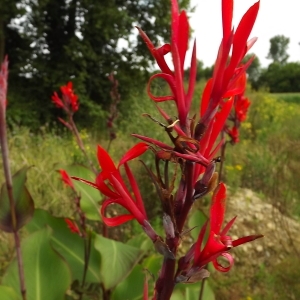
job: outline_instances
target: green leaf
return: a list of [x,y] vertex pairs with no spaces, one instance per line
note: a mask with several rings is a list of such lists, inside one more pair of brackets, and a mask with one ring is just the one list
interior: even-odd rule
[[32,217],[34,210],[34,203],[32,198],[30,194],[25,185],[26,179],[26,174],[29,168],[28,167],[24,167],[14,174],[12,179],[13,183],[13,197],[15,205],[16,217],[16,225],[13,224],[11,212],[10,203],[7,190],[6,183],[2,184],[0,195],[0,229],[7,232],[12,232],[17,231],[25,225]]
[[124,244],[120,242],[105,238],[99,235],[96,235],[95,248],[100,252],[101,256],[101,267],[100,269],[101,275],[105,289],[110,289],[114,287],[127,277],[133,268],[138,262],[140,260],[143,253],[140,249]]
[[150,270],[148,271],[156,276],[157,276],[161,268],[163,262],[163,258],[162,256],[157,254],[152,254],[154,255],[149,256],[145,259],[144,259],[142,264],[144,268],[145,269]]
[[[63,300],[66,291],[69,287],[71,282],[71,276],[69,268],[65,262],[57,252],[53,250],[50,243],[51,239],[51,228],[44,228],[32,234],[25,239],[22,244],[22,253],[25,278],[25,282],[27,293],[27,299],[42,300]],[[17,262],[15,259],[4,276],[2,283],[13,288],[15,291],[19,290],[19,278],[18,273]]]
[[18,295],[11,287],[5,286],[0,286],[0,290],[1,300],[21,300],[21,296]]
[[141,233],[135,236],[129,240],[127,241],[127,245],[129,245],[140,249],[144,251],[147,251],[151,249],[154,249],[153,244],[153,243],[149,238],[144,232]]
[[[192,231],[191,230],[191,235],[195,241],[196,240],[197,240],[199,233],[202,227],[207,220],[207,218],[202,211],[198,210],[195,210],[191,215],[189,218],[188,223],[189,228],[194,228]],[[193,227],[197,227],[195,228]]]
[[[66,260],[70,267],[73,281],[77,279],[81,282],[83,273],[84,263],[84,240],[76,234],[72,233],[67,226],[63,218],[57,218],[52,216],[46,211],[40,209],[36,209],[32,220],[26,227],[29,232],[34,232],[43,228],[48,225],[52,228],[53,232],[51,239],[51,244],[58,253]],[[94,238],[93,238],[86,280],[88,282],[95,283],[95,282],[99,283],[101,281],[100,276],[100,256],[94,247]]]
[[112,294],[112,300],[125,300],[123,299],[137,300],[142,299],[143,291],[144,284],[145,274],[141,265],[136,265],[128,277],[119,284],[117,286],[114,290]]
[[[100,206],[99,204],[102,200],[102,196],[98,190],[90,186],[78,181],[74,180],[73,181],[76,191],[80,193],[81,197],[80,204],[83,211],[86,215],[87,219],[101,221],[100,214]],[[71,165],[67,166],[63,166],[62,169],[65,169],[70,176],[74,176],[82,178],[90,181],[95,183],[95,174],[88,168],[82,165]]]
[[[198,300],[199,298],[200,291],[201,287],[201,282],[197,282],[199,283],[191,284],[178,284],[175,289],[172,295],[171,300]],[[209,284],[207,280],[206,280],[204,284],[204,287],[202,299],[209,300],[215,300],[215,298],[214,293]]]

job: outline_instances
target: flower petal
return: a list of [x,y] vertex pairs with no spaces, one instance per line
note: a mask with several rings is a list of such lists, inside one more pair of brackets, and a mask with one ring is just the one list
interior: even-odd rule
[[149,145],[145,143],[141,142],[134,146],[129,150],[128,150],[122,158],[119,163],[118,168],[123,164],[143,154],[149,147]]
[[214,233],[219,234],[224,218],[225,210],[226,190],[224,183],[220,183],[215,192],[212,199],[212,204],[210,212],[210,225],[211,231],[216,232]]
[[263,237],[263,235],[252,235],[244,237],[238,239],[234,241],[232,241],[233,248],[234,247],[236,247],[240,245],[245,243],[250,242],[259,238]]
[[118,216],[109,218],[105,216],[105,213],[107,206],[111,205],[109,204],[119,203],[114,199],[108,199],[104,201],[103,202],[101,209],[101,213],[103,221],[107,226],[117,226],[134,219],[134,216],[131,214],[125,214]]
[[214,260],[212,262],[216,270],[220,271],[221,272],[228,272],[230,270],[234,263],[234,259],[233,258],[229,253],[225,252],[223,253],[221,253],[221,255],[219,257],[221,256],[226,259],[229,263],[229,266],[225,267],[220,264],[217,259],[219,258],[217,258]]
[[103,170],[107,172],[112,172],[116,171],[116,167],[115,167],[114,163],[109,155],[106,150],[99,145],[98,146],[98,150],[97,155],[99,164],[102,169]]

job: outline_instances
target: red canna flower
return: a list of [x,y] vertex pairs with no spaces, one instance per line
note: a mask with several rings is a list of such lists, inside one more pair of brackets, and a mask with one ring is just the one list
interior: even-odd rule
[[235,116],[237,121],[242,122],[246,120],[248,110],[251,103],[244,95],[237,95],[235,101],[234,107],[235,111]]
[[81,235],[81,233],[76,223],[70,219],[66,218],[64,219],[67,225],[71,231],[71,232],[75,233],[79,235]]
[[[212,262],[214,266],[218,271],[225,272],[229,271],[233,264],[233,257],[227,252],[232,248],[259,238],[264,237],[261,235],[251,235],[234,240],[229,236],[227,234],[229,230],[232,226],[236,218],[235,217],[227,223],[223,230],[221,230],[225,213],[226,191],[226,186],[221,182],[213,196],[210,214],[210,227],[208,239],[203,249],[201,248],[206,230],[207,224],[204,225],[200,233],[194,248],[194,261],[191,269],[186,276],[190,276],[194,272],[204,267],[208,262]],[[222,256],[229,261],[229,266],[227,267],[222,266],[217,260],[218,256]]]
[[[98,158],[99,164],[102,170],[96,179],[96,184],[76,177],[71,178],[84,182],[101,191],[107,198],[102,204],[101,212],[104,223],[109,226],[117,226],[135,218],[144,227],[147,217],[142,198],[136,181],[127,163],[131,160],[141,155],[150,147],[144,143],[138,143],[127,152],[120,161],[117,168],[111,158],[104,148],[98,145]],[[126,209],[130,213],[114,217],[106,217],[106,208],[112,204],[118,204]],[[124,164],[124,166],[127,179],[130,185],[130,189],[128,189],[121,175],[120,169]]]
[[[174,100],[176,104],[181,128],[185,131],[187,130],[187,119],[194,91],[196,79],[196,68],[197,64],[196,55],[196,45],[194,42],[191,64],[191,69],[188,88],[185,92],[183,80],[184,76],[184,66],[185,58],[188,46],[189,30],[189,25],[187,16],[185,11],[179,12],[178,4],[176,0],[171,0],[172,4],[171,40],[171,44],[165,44],[160,47],[155,47],[144,31],[142,29],[138,28],[140,34],[152,55],[155,59],[162,72],[163,73],[156,74],[151,77],[148,84],[148,93],[151,99],[157,102],[161,102],[170,100]],[[172,93],[171,95],[157,97],[151,93],[151,83],[156,78],[163,78],[168,84]],[[167,53],[171,53],[173,61],[173,71],[169,68],[164,57]]]
[[225,131],[230,137],[231,139],[231,143],[234,144],[238,143],[239,141],[239,132],[237,127],[235,126],[233,126],[232,129],[227,128]]
[[74,185],[71,179],[71,178],[65,170],[61,169],[60,168],[59,172],[61,176],[61,178],[65,184],[73,189],[74,189]]
[[[203,124],[207,126],[214,115],[219,104],[222,99],[243,93],[243,87],[240,89],[236,88],[236,83],[251,63],[252,59],[244,65],[240,65],[243,58],[256,41],[256,38],[247,41],[256,19],[259,7],[259,1],[249,8],[242,18],[235,32],[233,32],[232,26],[233,0],[222,0],[223,37],[216,60],[213,76],[207,83],[204,94],[203,94],[201,106],[205,107],[204,113],[201,120]],[[231,57],[229,56],[231,48],[232,50]]]
[[62,100],[55,91],[52,97],[52,99],[53,103],[59,108],[61,108],[65,110],[68,114],[72,114],[76,112],[77,111],[79,107],[78,96],[74,93],[73,89],[73,85],[72,82],[68,82],[66,86],[61,86]]

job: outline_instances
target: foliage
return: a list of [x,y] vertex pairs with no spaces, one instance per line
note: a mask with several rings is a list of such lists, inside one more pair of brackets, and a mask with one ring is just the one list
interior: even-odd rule
[[261,71],[261,74],[258,80],[254,83],[254,87],[258,88],[261,87],[267,88],[271,93],[275,93],[300,92],[300,63],[296,62],[287,63],[283,65],[278,63],[279,62],[274,62],[269,65],[267,69]]
[[[153,299],[215,299],[215,295],[206,279],[215,270],[225,274],[233,267],[234,257],[229,250],[264,236],[259,234],[240,237],[230,236],[229,232],[237,217],[225,222],[226,187],[216,171],[217,165],[221,161],[220,171],[225,158],[226,133],[230,136],[232,144],[237,143],[240,124],[244,124],[250,103],[245,96],[247,63],[242,64],[242,59],[255,40],[248,40],[259,9],[259,1],[252,5],[242,18],[236,30],[232,30],[233,0],[222,0],[222,14],[223,36],[212,76],[205,85],[197,115],[190,115],[197,76],[196,44],[194,45],[187,87],[184,81],[184,63],[189,37],[189,25],[186,11],[180,11],[177,1],[171,0],[171,41],[158,47],[141,28],[137,28],[148,49],[158,64],[161,72],[150,77],[148,84],[148,96],[154,101],[163,121],[157,120],[147,112],[144,116],[154,123],[153,128],[161,127],[169,140],[156,139],[151,135],[131,134],[141,140],[127,151],[120,149],[120,163],[116,163],[114,153],[109,153],[111,137],[107,148],[103,145],[97,147],[97,161],[99,165],[95,165],[95,158],[91,158],[73,118],[79,107],[78,96],[74,93],[72,81],[61,87],[62,97],[54,93],[52,100],[56,106],[65,112],[68,118],[59,118],[60,122],[71,131],[88,167],[77,165],[67,165],[65,171],[59,164],[51,167],[59,169],[62,181],[69,189],[71,217],[64,211],[60,211],[63,218],[55,216],[50,212],[34,208],[33,200],[25,185],[27,167],[11,176],[6,122],[8,61],[6,57],[0,71],[0,139],[5,181],[1,191],[1,228],[13,235],[16,257],[11,257],[5,269],[0,289],[7,295],[19,288],[23,300],[29,299],[118,299],[125,290],[136,299],[148,299],[149,291]],[[75,48],[82,58],[82,51],[91,52],[93,42],[100,43],[101,37],[90,40],[87,45],[85,38],[96,33],[86,23],[98,29],[101,24],[107,22],[98,6],[88,0],[79,2],[67,1],[61,4],[52,0],[44,0],[40,2],[30,2],[35,9],[27,12],[26,25],[39,24],[33,34],[35,39],[33,58],[20,78],[37,80],[44,87],[52,81],[42,77],[38,70],[44,60],[53,64],[63,58],[60,64],[72,63],[69,75],[83,80],[78,80],[78,86],[86,95],[86,100],[79,103],[90,105],[89,99],[102,93],[93,89],[94,76],[87,91],[85,84],[85,74],[75,74],[74,57],[66,55]],[[295,112],[287,116],[279,110],[285,106],[266,96],[264,106],[258,101],[254,107],[254,112],[260,111],[262,127],[252,119],[251,144],[270,142],[278,153],[285,152],[280,134],[285,134],[279,124],[294,122]],[[160,218],[150,219],[140,183],[130,168],[132,161],[147,151],[154,155],[149,166],[142,160],[142,165],[151,181],[150,185],[155,188],[154,199],[161,201]],[[257,167],[261,177],[255,184],[270,183],[270,178],[264,173],[270,165],[278,173],[276,162],[270,154],[270,159],[263,163],[255,157],[257,165],[250,165],[249,169]],[[146,273],[143,290],[130,291],[126,288],[143,268],[157,275],[154,285]],[[122,227],[112,232],[107,228],[119,226],[136,219],[141,234],[132,238]],[[164,80],[170,89],[172,94],[153,95],[151,84],[157,78]],[[188,214],[196,202],[207,203],[205,196],[212,194],[208,215],[195,211],[189,220]],[[182,240],[193,228],[186,230],[186,226],[202,226],[193,233],[195,241],[182,248]],[[93,75],[99,75],[106,65],[96,64],[103,53],[95,51],[89,57],[99,68]],[[282,177],[274,175],[277,184],[294,175],[285,167]],[[130,13],[122,6],[113,17],[130,19]],[[175,120],[159,103],[171,101],[166,107],[175,109]],[[269,131],[273,124],[277,131],[274,143],[269,136]],[[173,57],[173,68],[169,66],[164,58],[169,52]],[[120,51],[120,60],[111,63],[121,68],[125,51]],[[106,46],[117,45],[113,37],[102,49],[107,50]],[[108,129],[116,115],[109,115],[107,125]],[[83,48],[77,47],[75,37],[82,41]],[[56,42],[52,28],[59,31]],[[61,74],[54,72],[55,81],[60,79]],[[115,27],[119,37],[123,38],[122,31]],[[135,74],[140,75],[143,70],[137,67]],[[109,10],[115,3],[106,3]],[[277,109],[269,114],[272,105]],[[161,228],[156,230],[157,219]],[[197,282],[202,281],[200,292]],[[117,89],[115,99],[120,100]],[[77,182],[87,184],[82,188]],[[105,39],[110,31],[104,31]],[[153,15],[148,20],[152,25]],[[233,122],[231,129],[227,121]],[[45,65],[50,71],[53,66]],[[243,176],[239,182],[244,185]],[[216,156],[221,149],[221,157]],[[190,283],[187,288],[182,283]],[[286,191],[281,188],[278,193]]]
[[[141,40],[132,40],[137,33],[134,24],[142,27],[158,44],[160,40],[167,38],[169,33],[169,0],[157,1],[152,0],[142,1],[127,0],[123,1],[94,1],[90,0],[80,1],[64,1],[54,0],[32,1],[18,0],[20,1],[2,1],[0,9],[7,11],[0,35],[4,31],[4,38],[0,44],[10,59],[10,86],[9,99],[13,110],[9,117],[20,125],[26,125],[36,129],[39,125],[54,119],[59,112],[53,108],[48,100],[51,93],[65,82],[72,80],[76,86],[76,93],[80,96],[81,109],[78,115],[79,123],[84,126],[92,126],[99,122],[99,118],[103,118],[103,109],[108,107],[110,99],[109,93],[110,84],[107,78],[109,73],[116,72],[120,85],[120,92],[124,102],[128,101],[129,91],[133,90],[139,91],[146,81],[146,76],[152,63]],[[182,0],[181,4],[184,8],[189,8],[189,0]]]
[[289,56],[287,53],[288,43],[289,45],[290,40],[289,38],[282,35],[277,35],[270,39],[270,47],[267,59],[268,58],[273,60],[273,63],[278,63],[282,65],[286,63]]
[[[254,54],[252,53],[248,53],[243,60],[243,63],[245,63],[250,60],[248,59],[253,59],[252,63],[251,64],[246,71],[246,72],[248,76],[248,80],[251,85],[253,88],[256,87],[257,83],[260,79],[261,68],[261,64],[258,57]],[[254,60],[253,58],[254,56]]]
[[234,183],[239,182],[241,187],[249,188],[264,195],[282,207],[286,213],[293,215],[300,216],[299,204],[296,200],[300,198],[300,191],[297,184],[299,161],[298,149],[299,147],[299,132],[298,127],[294,125],[300,117],[300,110],[299,103],[292,103],[284,101],[267,94],[259,93],[253,93],[249,95],[252,101],[248,118],[246,123],[242,124],[241,142],[235,146],[236,149],[227,148],[228,152],[225,169],[226,180],[230,186],[234,186]]

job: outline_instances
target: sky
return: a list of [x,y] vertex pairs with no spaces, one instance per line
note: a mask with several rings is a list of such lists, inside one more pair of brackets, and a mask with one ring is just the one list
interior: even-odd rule
[[[288,53],[290,56],[288,61],[300,61],[300,0],[261,0],[258,16],[250,37],[258,37],[257,41],[250,52],[256,54],[260,61],[262,66],[265,67],[272,61],[265,57],[268,55],[270,44],[269,40],[276,35],[283,35],[290,38]],[[215,61],[219,45],[221,41],[222,34],[221,11],[221,0],[191,0],[192,6],[196,6],[195,12],[190,14],[190,26],[194,31],[193,36],[197,41],[197,58],[204,62],[204,66],[211,66]],[[243,15],[257,0],[234,0],[234,8],[233,25],[235,29]]]

